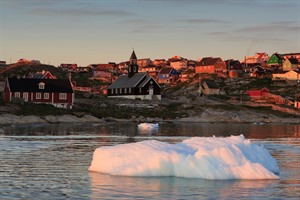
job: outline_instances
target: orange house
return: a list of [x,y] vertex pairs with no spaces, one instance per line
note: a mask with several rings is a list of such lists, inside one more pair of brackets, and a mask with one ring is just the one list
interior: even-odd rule
[[221,58],[217,57],[219,58],[205,57],[207,58],[203,58],[195,67],[195,72],[198,73],[211,73],[209,74],[218,73],[225,73],[226,71],[226,65],[224,61]]

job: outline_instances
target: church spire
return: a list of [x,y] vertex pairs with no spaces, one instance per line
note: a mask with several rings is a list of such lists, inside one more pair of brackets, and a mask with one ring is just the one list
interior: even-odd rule
[[137,58],[134,50],[133,50],[129,61],[128,72],[128,77],[132,77],[135,73],[138,73],[138,71]]
[[137,58],[134,50],[133,49],[130,59],[130,64],[131,64],[135,63],[136,65],[137,61]]

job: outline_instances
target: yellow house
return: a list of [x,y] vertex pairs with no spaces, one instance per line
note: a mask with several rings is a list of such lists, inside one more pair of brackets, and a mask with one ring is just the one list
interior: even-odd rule
[[295,58],[288,58],[286,59],[285,59],[282,65],[283,69],[283,71],[297,70],[298,66],[298,60]]
[[272,77],[273,80],[299,80],[300,77],[298,72],[294,70],[291,70],[285,73],[279,74],[273,74]]

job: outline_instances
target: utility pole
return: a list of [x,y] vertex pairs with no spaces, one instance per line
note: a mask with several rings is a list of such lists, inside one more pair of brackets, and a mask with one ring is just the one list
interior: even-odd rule
[[243,102],[242,98],[243,96],[243,91],[241,89],[240,94],[240,104],[244,103]]
[[295,92],[295,96],[294,107],[297,107],[298,108],[297,96],[298,92],[299,78],[299,74],[297,71],[297,79]]

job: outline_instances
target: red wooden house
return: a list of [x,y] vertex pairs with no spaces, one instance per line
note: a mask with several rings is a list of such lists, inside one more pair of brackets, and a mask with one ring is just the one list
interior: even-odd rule
[[246,94],[250,96],[250,98],[260,98],[264,96],[264,94],[269,93],[270,93],[269,89],[268,89],[264,87],[265,88],[259,89],[251,89],[247,91],[246,90]]
[[114,64],[95,64],[91,65],[92,67],[93,73],[93,77],[94,77],[111,78],[112,76],[113,71],[114,73]]
[[72,88],[71,82],[67,79],[37,79],[29,78],[23,79],[11,78],[7,78],[6,81],[4,91],[4,102],[10,102],[14,99],[22,99],[26,102],[50,104],[56,107],[65,108],[72,108],[74,101],[74,92]]
[[226,70],[226,65],[224,61],[221,58],[217,57],[219,58],[205,57],[207,58],[203,58],[195,67],[196,74],[197,73],[225,73],[227,69]]

